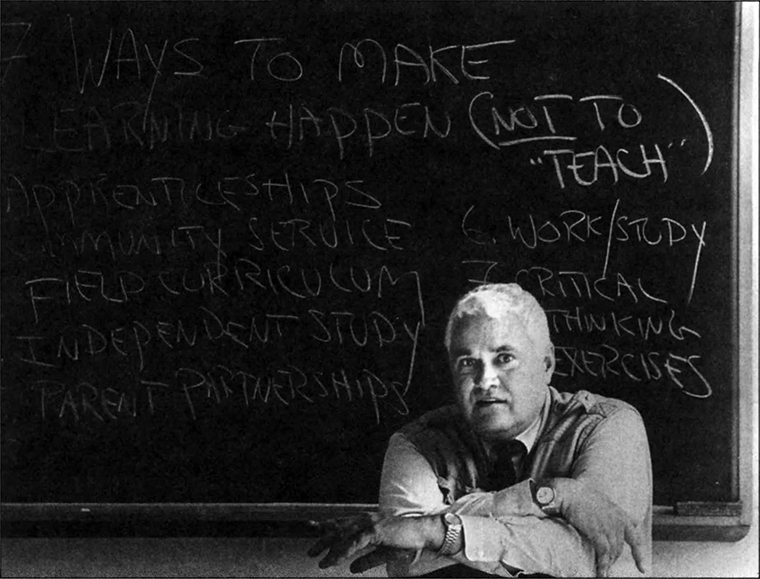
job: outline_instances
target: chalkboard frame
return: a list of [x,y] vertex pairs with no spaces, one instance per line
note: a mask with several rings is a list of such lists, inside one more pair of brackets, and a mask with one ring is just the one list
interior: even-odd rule
[[[753,200],[756,204],[757,194],[752,178],[751,161],[757,153],[753,148],[753,135],[757,129],[751,123],[757,102],[753,89],[753,39],[757,32],[746,10],[737,2],[736,56],[734,66],[733,146],[737,162],[733,169],[732,196],[734,203],[733,273],[738,295],[736,336],[738,347],[733,356],[738,378],[734,394],[734,466],[733,479],[737,485],[739,501],[734,503],[677,503],[673,506],[654,506],[654,540],[737,541],[746,535],[752,522],[753,506],[753,449],[756,434],[753,430],[753,403],[757,395],[757,338],[753,324],[757,317],[756,268],[750,248],[757,243],[756,225],[753,221]],[[313,533],[308,521],[349,515],[376,510],[375,504],[253,503],[168,503],[134,504],[78,503],[0,503],[0,533],[4,536],[84,536],[94,533],[98,536],[174,536],[220,534],[308,536]]]

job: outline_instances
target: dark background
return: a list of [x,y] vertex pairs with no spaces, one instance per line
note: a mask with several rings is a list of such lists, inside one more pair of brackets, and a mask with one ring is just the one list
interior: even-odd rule
[[[626,400],[642,412],[654,456],[655,502],[736,501],[736,329],[734,97],[734,7],[729,3],[310,3],[2,3],[2,481],[4,502],[253,502],[374,503],[384,449],[390,434],[414,417],[451,399],[442,338],[447,314],[458,296],[483,277],[483,262],[495,262],[489,281],[523,281],[547,309],[575,311],[607,320],[605,331],[569,331],[563,317],[551,317],[556,346],[578,348],[577,367],[561,349],[554,385],[561,390],[585,389]],[[579,185],[566,168],[562,188],[547,150],[596,151],[601,145],[642,173],[640,145],[651,159],[657,144],[667,162],[667,181],[658,164],[641,180],[601,167],[595,184]],[[333,220],[319,180],[337,183],[341,192],[333,208],[341,237],[336,249],[302,239],[289,251],[279,250],[263,233],[273,221],[308,219],[312,238]],[[511,234],[509,226],[554,223],[560,231],[577,215],[600,216],[589,239],[567,238],[530,247]],[[515,43],[472,51],[467,57],[489,62],[468,67],[490,80],[465,79],[457,49],[436,54],[456,83],[438,67],[435,82],[421,66],[401,66],[398,83],[393,58],[414,61],[406,46],[430,64],[431,50],[509,39]],[[272,315],[296,315],[302,321],[278,336],[272,319],[267,341],[247,340],[245,346],[219,333],[209,310],[225,323]],[[572,95],[552,109],[556,133],[577,137],[576,141],[538,141],[494,149],[475,134],[467,115],[474,98],[478,125],[497,141],[548,135],[538,95]],[[74,249],[86,232],[105,232],[129,249],[129,233],[161,236],[164,250],[126,253]],[[602,101],[606,129],[596,125],[590,95],[618,95],[641,114],[641,124],[626,130],[614,122],[614,101]],[[411,136],[394,132],[367,147],[364,111],[369,108],[418,131]],[[102,272],[105,295],[118,295],[120,272],[133,272],[148,284],[122,304],[102,298],[99,288],[75,287],[96,278],[83,272]],[[529,107],[539,128],[494,131],[491,106],[508,119],[510,108]],[[664,218],[683,224],[688,236],[677,244],[636,242],[633,221],[647,217],[649,242],[668,232]],[[337,74],[341,46],[365,39],[380,43],[388,60],[384,83],[376,43],[361,44],[364,68],[351,64]],[[267,121],[288,122],[289,107],[320,117],[319,135],[311,122],[289,143],[286,126],[271,134]],[[266,72],[268,60],[286,51],[302,65],[303,78],[285,83]],[[169,176],[185,179],[187,196],[166,204],[154,179]],[[381,251],[360,238],[362,223],[377,241],[385,219],[407,222],[388,226],[400,237]],[[356,345],[343,324],[341,342],[332,312],[353,312],[360,341],[367,321],[368,345]],[[302,270],[314,289],[317,270],[323,282],[318,296],[296,297],[276,282],[277,272],[301,291]],[[707,140],[700,117],[683,95],[657,75],[673,80],[694,100],[711,127],[715,151],[706,172]],[[558,272],[582,272],[613,298],[585,294]],[[194,225],[223,238],[222,258],[196,229],[194,249],[177,229]],[[157,275],[168,271],[174,284],[187,269],[189,287],[206,281],[201,291],[166,292]],[[195,187],[219,204],[218,181],[229,177],[236,207],[199,201]],[[158,202],[127,209],[115,201],[135,198],[120,185],[138,186]],[[98,355],[89,355],[86,325],[115,338]],[[381,344],[373,335],[377,311],[395,327],[396,340]],[[166,141],[142,126],[145,103],[168,131]],[[229,140],[205,131],[219,119],[246,129]],[[593,353],[626,355],[634,380],[616,363],[603,369]],[[282,182],[286,172],[295,191],[292,205],[277,187],[269,200],[263,182]],[[355,134],[338,147],[330,114],[340,123],[357,122]],[[234,42],[254,38],[281,38],[261,48],[250,77],[251,45]],[[254,395],[255,377],[287,385],[267,397]],[[386,386],[375,408],[366,387],[368,370]],[[287,389],[295,367],[308,377],[304,398]],[[141,356],[133,340],[136,321],[152,332]],[[276,75],[291,76],[293,59],[284,55],[271,62]],[[370,202],[344,185],[351,181],[383,205],[375,209],[350,204]],[[178,320],[199,333],[194,344],[176,340]],[[424,106],[437,129],[452,121],[446,137],[424,132]],[[30,286],[55,299],[38,302],[39,322],[31,308]],[[615,228],[607,260],[609,224],[613,210],[630,236]],[[663,330],[644,339],[637,325],[649,319]],[[217,285],[210,282],[208,262],[228,269]],[[266,248],[259,250],[248,226],[252,217]],[[705,246],[699,251],[692,227],[705,230]],[[78,81],[90,59],[95,82]],[[183,384],[197,384],[201,374],[212,378],[186,394]],[[154,387],[151,412],[145,381],[167,384]],[[50,277],[69,281],[69,305],[64,282],[28,282]],[[403,328],[420,330],[416,349]],[[28,363],[30,336],[40,363]],[[153,75],[165,42],[163,74]],[[325,336],[316,319],[329,320],[330,341]],[[245,395],[239,372],[252,376]],[[250,281],[251,261],[263,272]],[[203,77],[178,74],[195,70],[201,64]],[[155,329],[172,327],[163,342]],[[344,370],[352,393],[339,385]],[[613,315],[635,334],[612,324]],[[537,275],[554,274],[542,287]],[[698,250],[697,281],[690,290]]]

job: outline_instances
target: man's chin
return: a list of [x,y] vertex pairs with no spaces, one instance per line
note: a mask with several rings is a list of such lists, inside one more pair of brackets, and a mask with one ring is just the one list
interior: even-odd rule
[[491,418],[482,418],[475,420],[472,424],[472,428],[476,435],[485,439],[502,439],[513,438],[513,433],[518,434],[520,433],[515,431],[516,427],[513,423]]

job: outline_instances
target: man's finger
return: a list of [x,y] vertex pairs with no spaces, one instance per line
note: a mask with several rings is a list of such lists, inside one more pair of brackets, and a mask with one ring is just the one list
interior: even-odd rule
[[322,537],[309,549],[307,553],[309,557],[314,557],[318,555],[331,546],[331,545],[337,538],[335,534],[331,533]]
[[346,527],[345,523],[341,523],[336,520],[330,520],[322,522],[310,522],[309,524],[317,527],[323,534],[311,548],[307,552],[308,556],[315,557],[330,547],[341,538],[344,532],[342,527]]
[[619,558],[623,551],[625,543],[624,538],[624,529],[618,528],[615,533],[615,536],[613,541],[610,545],[608,557],[609,557],[610,565],[614,564]]
[[343,538],[332,543],[328,552],[319,562],[318,566],[323,569],[337,565],[342,559],[346,557],[350,548],[351,541],[345,538]]
[[324,535],[306,553],[313,558],[339,541],[348,537],[352,536],[371,525],[373,520],[369,514],[363,514],[357,517],[349,517],[337,519],[331,519],[324,521],[309,521],[309,525],[318,528]]
[[319,563],[319,568],[325,568],[337,565],[346,559],[351,557],[359,551],[363,550],[371,544],[374,536],[374,532],[365,529],[345,536],[336,541],[332,544],[328,553]]
[[609,550],[606,546],[602,548],[598,548],[596,557],[597,575],[601,577],[607,577],[609,573],[609,569],[611,561],[609,555]]
[[368,570],[391,561],[408,556],[406,552],[391,548],[385,547],[380,547],[358,558],[351,564],[349,568],[352,573],[362,573]]
[[637,567],[641,573],[646,574],[647,572],[645,564],[645,555],[643,549],[644,539],[643,535],[638,527],[632,523],[632,524],[625,526],[625,541],[630,545],[633,557]]

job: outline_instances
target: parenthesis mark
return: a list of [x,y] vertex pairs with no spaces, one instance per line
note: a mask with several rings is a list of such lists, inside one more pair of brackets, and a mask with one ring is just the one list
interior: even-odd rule
[[672,149],[673,143],[673,142],[670,142],[668,145],[669,150],[671,147]]
[[670,79],[658,73],[658,78],[668,83],[679,91],[684,96],[694,109],[702,122],[706,135],[708,147],[708,152],[706,162],[701,174],[704,174],[710,166],[712,160],[714,149],[712,132],[706,117],[694,101],[683,89]]

